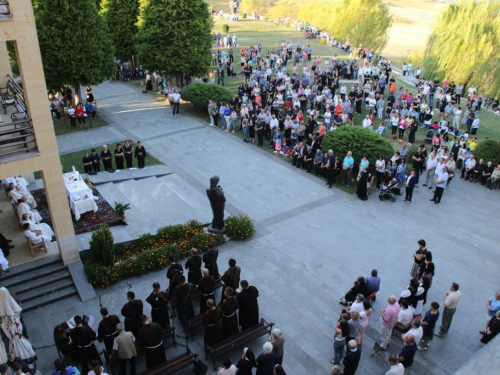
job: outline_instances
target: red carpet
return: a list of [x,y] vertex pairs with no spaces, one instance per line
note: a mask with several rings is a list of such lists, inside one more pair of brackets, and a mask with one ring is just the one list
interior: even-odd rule
[[[76,235],[92,231],[100,225],[106,223],[110,226],[121,225],[126,225],[115,212],[108,202],[101,196],[97,189],[93,189],[94,196],[98,197],[96,203],[98,207],[98,210],[92,218],[93,212],[88,212],[82,215],[79,221],[75,221],[73,214],[72,216],[73,224]],[[37,209],[42,217],[43,218],[42,222],[49,224],[52,228],[52,223],[45,193],[45,189],[39,189],[30,191],[38,205]]]

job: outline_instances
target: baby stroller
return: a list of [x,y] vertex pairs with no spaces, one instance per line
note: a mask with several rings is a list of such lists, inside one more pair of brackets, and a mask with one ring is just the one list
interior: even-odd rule
[[397,181],[394,177],[389,183],[388,185],[382,185],[379,192],[379,198],[382,202],[385,199],[389,199],[393,202],[396,202],[396,195],[400,195],[400,189],[397,187],[398,183]]
[[425,142],[432,143],[434,135],[434,129],[430,128],[427,129],[425,137]]

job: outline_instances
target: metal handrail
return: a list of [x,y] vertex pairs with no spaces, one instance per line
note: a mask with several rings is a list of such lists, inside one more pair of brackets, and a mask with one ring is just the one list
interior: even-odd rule
[[9,5],[9,3],[5,1],[0,1],[0,6],[5,6],[7,8],[7,12],[5,13],[1,13],[0,11],[0,14],[6,15],[10,17],[11,17],[11,13]]

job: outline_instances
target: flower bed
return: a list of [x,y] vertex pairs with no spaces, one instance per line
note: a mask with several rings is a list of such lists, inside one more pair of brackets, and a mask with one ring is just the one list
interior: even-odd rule
[[113,266],[104,266],[95,263],[91,257],[86,257],[82,259],[88,280],[93,286],[105,288],[124,279],[163,269],[170,263],[168,259],[172,254],[177,259],[181,259],[189,255],[191,248],[196,248],[201,252],[206,251],[208,242],[212,242],[216,245],[222,245],[225,241],[224,236],[205,233],[203,225],[197,221],[193,220],[183,224],[163,227],[159,228],[155,235],[146,234],[126,245],[116,245],[115,250],[115,262]]

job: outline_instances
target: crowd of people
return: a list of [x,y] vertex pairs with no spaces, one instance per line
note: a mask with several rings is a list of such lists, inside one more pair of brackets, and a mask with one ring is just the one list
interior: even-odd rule
[[[194,247],[184,266],[176,261],[175,257],[170,257],[170,265],[167,271],[168,287],[163,291],[159,282],[154,282],[152,291],[145,300],[151,307],[151,319],[144,315],[142,300],[136,298],[135,293],[130,290],[127,294],[127,303],[120,309],[124,322],[116,315],[111,314],[106,307],[101,308],[102,319],[96,332],[84,324],[80,315],[74,318],[76,327],[70,330],[68,323],[64,322],[54,328],[54,341],[61,352],[78,360],[84,375],[97,367],[102,370],[101,359],[93,342],[97,340],[104,343],[106,355],[111,358],[118,357],[120,361],[120,373],[125,375],[128,364],[132,374],[136,373],[137,348],[143,348],[148,370],[166,361],[163,339],[163,332],[175,324],[176,319],[185,329],[187,321],[195,316],[195,310],[204,315],[204,344],[210,346],[214,345],[229,337],[259,324],[258,290],[246,280],[240,278],[241,270],[234,259],[229,260],[227,269],[221,276],[217,263],[218,251],[210,242],[207,253],[200,255]],[[256,357],[250,348],[245,348],[241,359],[234,366],[229,358],[224,358],[219,369],[219,375],[235,374],[237,368],[241,374],[252,374],[252,369],[257,367],[257,373],[261,375],[286,374],[282,368],[285,338],[279,329],[274,329],[263,349],[262,354]],[[216,286],[219,280],[222,284],[222,293],[219,301],[215,299]],[[199,305],[193,300],[192,293],[199,290]],[[66,367],[56,361],[56,369]]]
[[88,84],[86,87],[86,100],[84,104],[80,101],[74,108],[72,104],[74,95],[71,87],[62,85],[61,84],[60,91],[55,92],[51,90],[48,92],[49,105],[53,118],[56,118],[58,122],[60,122],[66,110],[68,119],[70,120],[70,126],[72,130],[76,130],[77,125],[76,123],[77,119],[81,129],[82,128],[88,129],[93,127],[92,120],[96,115],[98,111],[98,106],[93,94],[92,89]]
[[104,172],[113,172],[125,169],[134,168],[133,157],[137,158],[137,168],[141,169],[145,167],[145,160],[148,155],[145,148],[139,140],[134,148],[130,140],[125,140],[123,147],[121,143],[117,143],[114,152],[114,167],[113,164],[113,155],[106,145],[103,145],[100,154],[97,153],[96,149],[92,149],[90,154],[86,151],[82,159],[84,172],[90,174],[95,174],[101,171],[101,159]]

